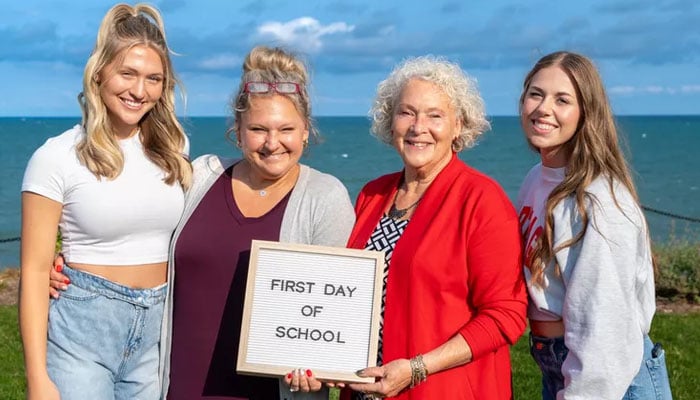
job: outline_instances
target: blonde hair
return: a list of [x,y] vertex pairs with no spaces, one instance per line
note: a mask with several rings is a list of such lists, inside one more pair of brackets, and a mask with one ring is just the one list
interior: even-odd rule
[[378,85],[377,93],[369,113],[372,120],[371,133],[384,143],[391,144],[392,140],[392,121],[396,103],[406,83],[412,79],[419,79],[433,83],[437,86],[448,96],[461,123],[462,129],[458,138],[453,141],[452,149],[455,153],[474,145],[478,136],[490,129],[490,125],[486,118],[484,103],[477,89],[476,80],[463,71],[457,64],[434,56],[422,56],[408,59],[394,68],[388,77]]
[[[638,203],[638,196],[627,164],[621,149],[612,110],[601,78],[594,64],[587,57],[574,53],[561,51],[547,55],[539,60],[525,78],[520,103],[520,110],[534,75],[542,69],[550,67],[559,67],[567,74],[575,89],[580,111],[580,115],[577,129],[573,136],[562,149],[568,157],[565,179],[552,190],[546,202],[544,231],[535,245],[527,266],[531,272],[533,283],[542,287],[544,280],[544,271],[559,250],[572,246],[583,239],[590,218],[586,210],[587,201],[596,201],[585,189],[596,179],[601,176],[607,180],[610,191],[616,204],[620,208],[615,198],[614,183],[618,182],[626,188]],[[558,203],[569,196],[574,197],[583,228],[577,235],[554,248],[553,235],[554,224],[553,211]],[[559,272],[559,267],[555,262],[554,267]]]
[[102,21],[98,31],[96,44],[86,64],[83,79],[83,91],[78,97],[83,116],[82,124],[87,135],[81,140],[76,149],[79,160],[98,178],[114,179],[121,173],[124,163],[123,154],[118,143],[105,105],[100,94],[100,74],[106,66],[116,60],[121,62],[127,50],[139,45],[146,46],[158,53],[163,64],[164,74],[162,95],[153,108],[145,115],[140,123],[142,142],[147,157],[168,174],[164,180],[167,184],[172,184],[176,181],[186,188],[190,186],[192,173],[190,163],[182,152],[185,147],[186,139],[184,131],[174,114],[175,88],[179,83],[174,73],[165,36],[163,21],[157,9],[149,5],[139,4],[132,6],[125,4],[117,4],[108,11]]
[[[231,107],[234,117],[234,122],[227,132],[228,135],[238,130],[242,114],[249,109],[251,95],[245,92],[245,85],[249,82],[265,82],[269,83],[282,82],[289,82],[296,83],[299,87],[299,94],[279,94],[291,100],[298,112],[306,122],[306,126],[313,140],[318,140],[319,136],[318,132],[314,125],[311,110],[311,103],[307,87],[309,79],[306,65],[299,57],[286,50],[278,47],[272,48],[265,46],[256,46],[247,54],[242,67],[242,75],[238,90],[232,100]],[[278,93],[270,92],[270,94],[251,94],[256,96],[274,95]]]

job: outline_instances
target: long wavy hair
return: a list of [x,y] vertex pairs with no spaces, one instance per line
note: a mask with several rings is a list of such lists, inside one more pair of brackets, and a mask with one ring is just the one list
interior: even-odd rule
[[[300,57],[285,49],[278,47],[256,46],[247,54],[242,67],[242,75],[238,90],[232,98],[231,107],[234,117],[234,122],[227,132],[228,139],[233,141],[232,134],[238,131],[242,113],[249,109],[251,94],[245,92],[245,85],[249,82],[266,82],[270,83],[281,82],[289,82],[296,83],[299,87],[299,93],[289,94],[278,94],[288,98],[294,104],[295,108],[305,121],[312,140],[319,141],[319,134],[314,124],[311,111],[311,103],[308,89],[309,75],[307,67]],[[256,96],[264,96],[267,94],[252,94]],[[277,93],[270,93],[271,96]]]
[[490,124],[486,118],[485,107],[478,90],[476,80],[461,69],[459,65],[443,58],[429,55],[419,57],[409,58],[397,65],[386,79],[379,83],[376,95],[369,113],[372,120],[371,133],[381,141],[387,144],[391,144],[393,138],[392,125],[396,103],[405,85],[412,79],[420,79],[434,84],[438,87],[448,96],[461,123],[462,128],[458,137],[451,143],[453,152],[459,152],[474,145],[478,137],[490,128]]
[[[540,70],[550,67],[558,67],[567,74],[575,89],[580,111],[580,115],[577,130],[569,141],[563,145],[562,151],[567,155],[566,171],[564,180],[552,190],[546,202],[544,230],[534,247],[527,266],[531,273],[533,283],[542,287],[544,281],[544,271],[559,250],[575,245],[585,236],[590,216],[586,209],[586,204],[597,200],[585,190],[595,179],[602,176],[606,179],[616,205],[620,208],[615,198],[614,183],[618,182],[626,188],[638,203],[638,196],[627,163],[621,150],[615,121],[602,80],[594,64],[584,55],[562,51],[549,54],[540,59],[525,77],[522,94],[520,98],[520,112],[532,79]],[[553,211],[557,203],[570,196],[574,196],[578,213],[581,217],[583,229],[572,238],[554,248],[553,237],[554,222]],[[559,274],[559,266],[554,262],[553,266]]]
[[125,4],[118,4],[111,8],[104,17],[98,31],[96,44],[86,64],[83,79],[83,90],[78,97],[82,112],[82,124],[86,132],[85,136],[78,144],[76,149],[79,160],[98,178],[114,179],[122,172],[124,163],[124,157],[115,135],[106,106],[100,95],[100,74],[106,66],[113,62],[121,62],[128,50],[136,46],[146,46],[159,54],[164,70],[163,90],[160,98],[152,109],[140,120],[141,138],[146,156],[168,174],[164,180],[168,185],[177,182],[185,188],[190,186],[192,174],[191,164],[183,153],[186,143],[185,132],[174,114],[175,102],[175,87],[179,82],[174,74],[162,19],[158,10],[149,5],[139,4],[132,6]]

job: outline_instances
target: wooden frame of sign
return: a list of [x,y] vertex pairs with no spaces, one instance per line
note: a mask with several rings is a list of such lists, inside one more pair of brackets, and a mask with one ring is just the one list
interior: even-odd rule
[[359,378],[354,371],[376,364],[384,261],[384,252],[253,240],[251,250],[237,365],[237,372],[243,374],[269,376],[282,376],[297,368],[311,369],[316,378],[321,380],[351,382],[373,382],[375,378]]

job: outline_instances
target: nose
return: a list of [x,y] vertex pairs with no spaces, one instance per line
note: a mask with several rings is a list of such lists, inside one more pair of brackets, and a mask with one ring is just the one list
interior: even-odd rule
[[279,136],[276,130],[271,130],[267,132],[265,140],[265,147],[268,149],[274,149],[278,146],[279,142]]
[[544,96],[538,105],[537,104],[536,110],[539,114],[544,115],[550,115],[552,111],[552,107],[553,101],[549,96]]
[[146,91],[146,83],[144,78],[135,79],[130,89],[130,93],[133,97],[137,99],[141,99],[146,96],[145,95]]
[[413,124],[411,127],[412,132],[416,134],[420,134],[426,130],[427,122],[427,117],[426,115],[422,113],[418,113],[415,117]]

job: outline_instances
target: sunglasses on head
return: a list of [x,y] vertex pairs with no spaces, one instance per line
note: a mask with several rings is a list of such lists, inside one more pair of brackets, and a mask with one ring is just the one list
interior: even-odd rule
[[246,82],[244,86],[244,93],[252,93],[256,94],[269,93],[273,91],[280,94],[291,94],[300,93],[300,89],[299,84],[292,82]]

